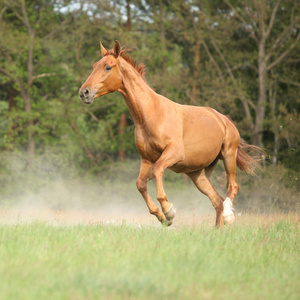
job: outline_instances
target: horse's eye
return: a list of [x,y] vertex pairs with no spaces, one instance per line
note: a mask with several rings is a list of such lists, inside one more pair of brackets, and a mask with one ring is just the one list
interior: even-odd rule
[[112,69],[111,68],[110,66],[106,66],[105,69],[106,70],[108,71]]

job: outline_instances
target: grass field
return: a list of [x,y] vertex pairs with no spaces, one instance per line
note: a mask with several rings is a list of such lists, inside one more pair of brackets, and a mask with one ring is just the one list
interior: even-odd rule
[[235,225],[218,230],[206,222],[187,226],[181,224],[172,228],[161,228],[157,226],[132,224],[108,224],[85,223],[74,225],[59,223],[55,225],[39,221],[24,223],[0,224],[0,299],[157,299],[299,299],[300,258],[299,254],[300,238],[299,218],[295,216],[245,216],[239,219]]

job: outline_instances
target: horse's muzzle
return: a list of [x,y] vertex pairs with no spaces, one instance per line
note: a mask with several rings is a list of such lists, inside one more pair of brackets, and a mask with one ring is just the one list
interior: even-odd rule
[[89,89],[87,88],[80,88],[79,91],[79,95],[82,102],[86,104],[91,104],[95,101],[94,100],[95,93],[91,93]]

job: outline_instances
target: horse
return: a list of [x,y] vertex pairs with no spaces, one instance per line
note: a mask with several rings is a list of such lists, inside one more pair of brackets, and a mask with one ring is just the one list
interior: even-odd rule
[[[155,216],[165,226],[170,226],[173,222],[176,212],[175,206],[168,199],[163,186],[163,174],[167,168],[177,173],[184,173],[191,179],[198,189],[210,199],[216,212],[216,226],[220,227],[225,224],[232,224],[235,218],[232,203],[238,192],[239,188],[236,178],[236,166],[246,173],[253,175],[256,167],[261,168],[258,157],[252,156],[250,152],[254,150],[262,150],[256,146],[247,144],[241,140],[239,132],[231,119],[212,108],[199,106],[181,105],[155,92],[147,83],[145,77],[145,66],[134,61],[121,46],[117,40],[112,49],[106,50],[100,41],[102,58],[93,65],[93,70],[83,85],[79,88],[79,95],[82,102],[86,104],[92,104],[96,98],[117,91],[122,94],[135,124],[135,141],[137,150],[141,158],[140,172],[136,182],[137,189],[141,194],[145,201],[150,213]],[[227,177],[227,196],[225,200],[219,194],[212,185],[210,177],[219,159],[223,161]],[[156,179],[157,199],[161,207],[161,211],[152,200],[147,190],[147,182],[154,178]]]

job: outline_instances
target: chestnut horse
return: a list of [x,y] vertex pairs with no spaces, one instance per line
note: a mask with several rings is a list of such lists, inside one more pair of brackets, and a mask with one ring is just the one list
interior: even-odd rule
[[[230,119],[212,108],[183,105],[176,103],[157,93],[147,85],[144,75],[144,64],[136,65],[135,61],[127,55],[117,40],[112,50],[106,50],[100,42],[103,58],[94,64],[92,72],[79,91],[80,99],[87,104],[92,104],[94,99],[115,91],[120,92],[124,98],[135,124],[135,140],[137,149],[142,159],[139,175],[136,182],[137,188],[142,195],[151,213],[163,224],[171,226],[176,212],[174,205],[168,201],[163,185],[162,178],[166,167],[177,173],[186,173],[202,193],[209,197],[216,211],[216,226],[222,226],[224,222],[230,225],[234,220],[232,202],[238,192],[239,188],[236,178],[236,164],[241,170],[253,175],[255,167],[260,167],[257,159],[247,154],[248,150],[260,148],[241,142],[238,130]],[[211,184],[210,177],[219,159],[223,160],[227,178],[227,197],[224,201]],[[162,211],[155,205],[147,191],[147,181],[154,177],[156,181],[157,193],[157,199],[161,206]]]

